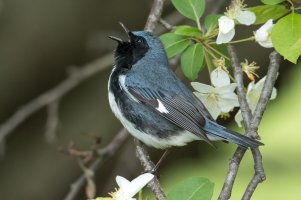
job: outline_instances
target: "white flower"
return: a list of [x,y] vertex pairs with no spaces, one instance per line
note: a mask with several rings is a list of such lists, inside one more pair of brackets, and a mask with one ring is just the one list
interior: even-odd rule
[[270,19],[256,31],[254,35],[255,35],[255,40],[262,46],[266,48],[272,48],[273,46],[270,35],[273,25],[274,27],[273,21],[274,20]]
[[[261,92],[265,81],[266,77],[264,77],[255,84],[253,83],[255,82],[250,82],[248,86],[247,93],[246,95],[247,101],[252,112],[252,114],[255,110],[260,97]],[[241,112],[241,110],[239,110],[237,114],[235,116],[235,120],[239,127],[241,127],[241,121],[243,120]],[[277,91],[276,88],[273,88],[272,93],[270,99],[271,100],[275,99],[277,95]]]
[[216,68],[216,69],[212,71],[210,75],[211,83],[216,87],[220,87],[225,86],[230,84],[230,80],[229,76],[227,72],[220,68]]
[[237,96],[234,92],[234,91],[236,87],[236,83],[225,85],[221,87],[215,87],[200,83],[196,82],[191,83],[192,87],[197,91],[193,93],[204,103],[204,104],[214,119],[218,119],[217,118],[222,112],[227,113],[231,111],[234,107],[238,107],[239,105]]
[[216,42],[216,44],[219,44],[226,43],[232,40],[235,34],[235,28],[234,30],[235,24],[234,20],[226,16],[221,16],[218,20],[219,27],[219,31],[218,36]]
[[123,177],[119,176],[116,177],[116,181],[120,189],[117,191],[116,196],[116,200],[134,200],[136,199],[132,197],[134,196],[145,186],[154,178],[154,175],[150,173],[146,173],[139,176],[131,181],[128,180]]
[[119,190],[115,189],[115,192],[112,192],[108,194],[112,197],[99,197],[93,200],[105,200],[103,199],[112,200],[136,200],[136,199],[132,197],[134,196],[145,186],[154,178],[154,175],[150,173],[146,173],[137,177],[131,181],[128,180],[123,177],[119,176],[116,177],[116,181],[118,186],[119,186]]
[[235,21],[233,20],[236,20],[241,24],[247,25],[248,26],[256,22],[256,16],[253,12],[249,11],[243,10],[244,6],[242,1],[238,1],[233,4],[230,7],[225,14],[227,16],[221,16],[218,20],[219,29],[218,38],[217,36],[216,44],[220,44],[230,42],[233,38],[235,34]]

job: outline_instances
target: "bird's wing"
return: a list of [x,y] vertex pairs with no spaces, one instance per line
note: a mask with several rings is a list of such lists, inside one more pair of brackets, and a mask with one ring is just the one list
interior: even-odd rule
[[151,108],[165,118],[176,125],[198,136],[204,140],[211,145],[214,146],[205,133],[202,128],[205,123],[205,118],[198,110],[195,106],[188,101],[185,97],[180,95],[176,95],[168,97],[163,94],[163,93],[159,91],[155,91],[148,88],[134,87],[128,87],[128,92],[135,98],[142,103]]

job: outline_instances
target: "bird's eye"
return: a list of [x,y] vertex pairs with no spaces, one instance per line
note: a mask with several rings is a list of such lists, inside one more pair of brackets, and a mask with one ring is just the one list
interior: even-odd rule
[[142,39],[138,39],[137,42],[138,43],[142,43]]

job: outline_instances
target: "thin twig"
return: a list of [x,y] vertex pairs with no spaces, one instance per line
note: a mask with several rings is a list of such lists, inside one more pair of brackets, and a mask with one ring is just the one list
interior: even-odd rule
[[254,160],[254,170],[255,172],[253,177],[249,183],[245,192],[243,196],[242,200],[250,200],[258,184],[264,181],[266,178],[263,166],[262,160],[262,156],[258,148],[254,148],[256,149],[252,149],[252,153]]
[[[139,141],[135,139],[136,149],[136,155],[139,159],[145,171],[151,171],[153,170],[155,166],[153,162],[151,160],[148,153],[145,148],[143,144]],[[158,177],[154,177],[154,179],[150,182],[148,186],[149,186],[155,195],[157,200],[163,200],[165,199],[165,195],[163,191],[157,178]]]
[[148,16],[148,17],[144,30],[146,31],[153,32],[158,22],[161,17],[163,9],[163,5],[165,1],[166,0],[154,0],[153,3],[151,10]]
[[[270,57],[270,62],[267,73],[266,79],[257,105],[250,125],[250,130],[248,133],[248,135],[254,138],[258,136],[257,131],[265,110],[268,102],[272,94],[273,89],[275,82],[277,78],[280,65],[280,55],[275,51],[270,54],[269,59]],[[252,153],[254,161],[254,170],[255,172],[253,177],[248,185],[243,197],[243,200],[250,200],[255,190],[259,183],[263,182],[266,178],[264,171],[262,160],[262,155],[258,148],[254,148],[256,149],[252,149]]]
[[161,18],[159,21],[161,25],[165,28],[167,29],[165,30],[171,31],[173,28],[174,27],[165,20]]
[[229,163],[229,169],[226,176],[223,186],[223,187],[219,195],[218,200],[227,200],[230,198],[231,194],[235,179],[237,175],[240,164],[241,161],[246,151],[246,149],[239,147],[236,150]]
[[257,130],[261,121],[262,118],[268,102],[272,94],[272,92],[275,82],[277,78],[280,65],[280,60],[281,58],[279,54],[275,51],[270,54],[269,59],[270,57],[270,62],[267,73],[265,82],[261,93],[260,98],[254,112],[252,121],[251,122],[250,126],[252,131],[250,136],[254,138],[258,137],[257,136]]
[[[102,165],[106,160],[114,155],[115,155],[118,150],[127,139],[129,135],[127,131],[123,128],[114,138],[105,148],[99,150],[97,159],[90,165],[89,170],[96,172]],[[71,184],[69,193],[68,193],[64,199],[65,200],[72,200],[76,198],[78,194],[84,186],[86,181],[85,182],[86,178],[85,174],[82,174],[75,182]]]
[[45,135],[46,141],[50,144],[52,144],[57,141],[57,131],[59,123],[59,103],[58,101],[54,101],[47,106],[47,111],[48,115],[45,130]]
[[[257,136],[257,131],[265,109],[269,100],[271,96],[274,85],[277,78],[277,74],[279,69],[280,63],[280,57],[278,53],[272,52],[270,55],[270,63],[264,85],[252,119],[249,119],[248,124],[245,120],[245,125],[246,135],[250,137],[253,136]],[[247,150],[240,147],[238,147],[231,159],[228,172],[221,192],[218,199],[221,200],[226,200],[230,198],[235,178],[238,172],[239,164]],[[265,180],[265,175],[262,160],[262,156],[258,148],[254,148],[256,149],[252,149],[252,153],[254,161],[254,169],[255,173],[248,186],[243,196],[242,200],[249,200],[252,196],[256,188],[259,183]],[[235,76],[237,83],[241,87],[238,91],[238,96],[242,96],[239,99],[240,106],[248,106],[246,99],[245,92],[241,93],[239,92],[244,88],[242,80],[242,71],[235,69],[236,76]],[[237,54],[234,49],[230,44],[228,50],[233,62],[235,61],[235,63],[232,63],[235,68],[241,68],[237,65],[238,61],[237,58]],[[247,115],[251,116],[251,113],[247,112],[244,112],[245,117],[248,121],[248,117]],[[254,130],[256,130],[256,135],[254,135]]]
[[243,81],[243,72],[241,67],[235,50],[233,46],[232,45],[228,45],[228,51],[231,58],[231,62],[234,70],[234,75],[237,85],[237,93],[241,111],[243,119],[244,125],[248,131],[248,124],[250,124],[251,120],[251,111],[247,102],[245,89]]
[[69,78],[66,79],[53,88],[47,91],[21,107],[9,118],[5,122],[0,125],[0,143],[4,143],[7,136],[21,124],[24,120],[28,118],[39,110],[53,102],[57,101],[63,97],[67,93],[73,89],[86,79],[105,69],[112,64],[112,55],[108,54],[99,59],[92,62],[79,69],[73,70]]

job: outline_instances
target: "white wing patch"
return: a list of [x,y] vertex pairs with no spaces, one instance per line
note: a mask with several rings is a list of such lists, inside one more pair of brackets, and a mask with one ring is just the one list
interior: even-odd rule
[[165,107],[162,102],[158,99],[157,98],[158,103],[158,107],[155,109],[162,113],[169,113],[169,112]]

